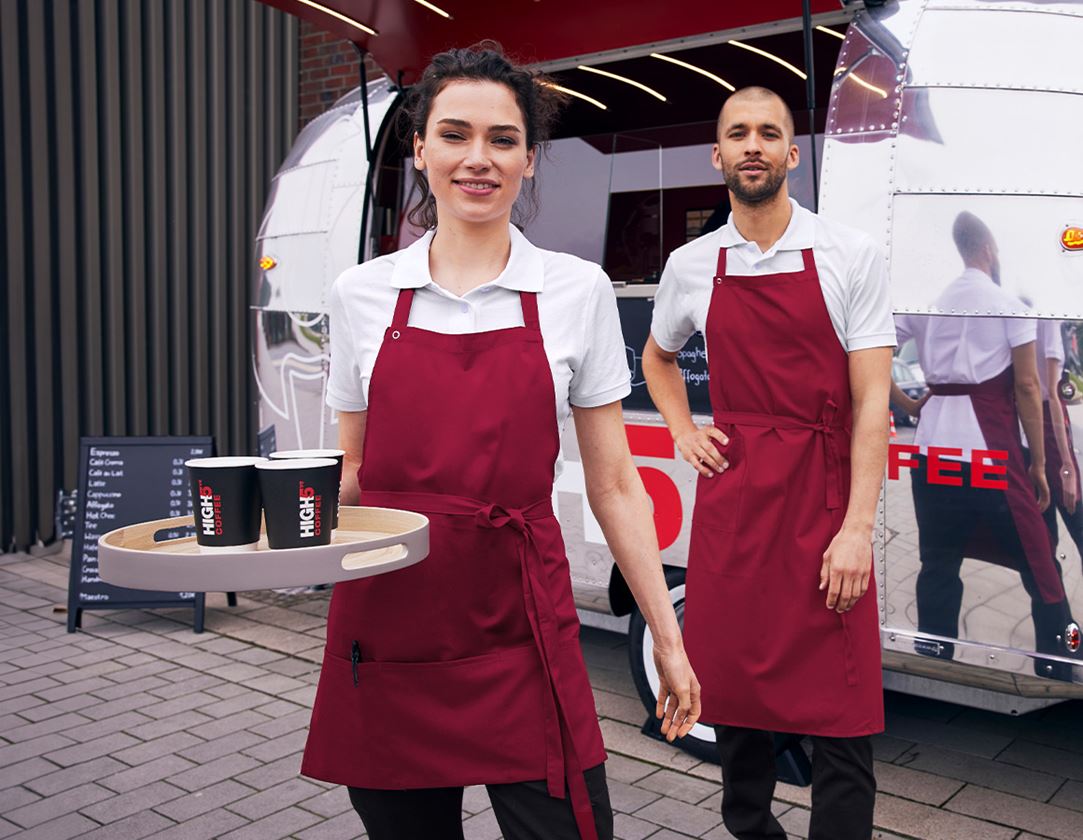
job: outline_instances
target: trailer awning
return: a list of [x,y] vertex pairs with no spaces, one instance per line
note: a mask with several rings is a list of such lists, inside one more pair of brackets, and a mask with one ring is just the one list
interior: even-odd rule
[[[511,0],[497,5],[470,0],[263,0],[269,4],[361,46],[393,79],[412,84],[433,54],[452,46],[465,46],[486,38],[498,40],[509,54],[521,62],[553,67],[575,66],[576,57],[612,54],[614,61],[633,49],[656,44],[672,45],[687,38],[691,47],[713,33],[730,33],[734,38],[747,29],[750,36],[769,33],[772,26],[791,22],[800,27],[802,4],[797,0],[761,0],[757,2],[669,3],[658,0],[622,0],[613,3],[588,0]],[[811,0],[811,14],[843,18],[840,0]]]

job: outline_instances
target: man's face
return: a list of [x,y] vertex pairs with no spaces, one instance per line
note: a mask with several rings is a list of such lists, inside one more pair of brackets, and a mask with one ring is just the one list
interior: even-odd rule
[[788,172],[797,166],[799,158],[798,148],[792,143],[784,107],[778,100],[770,97],[741,97],[727,101],[720,116],[718,141],[713,148],[712,161],[714,167],[722,172],[727,186],[734,199],[745,204],[755,205],[773,198],[785,184]]

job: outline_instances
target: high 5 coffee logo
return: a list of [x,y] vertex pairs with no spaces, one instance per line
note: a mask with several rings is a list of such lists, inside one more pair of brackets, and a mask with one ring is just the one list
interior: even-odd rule
[[199,480],[199,516],[202,533],[207,536],[222,535],[221,497],[215,493],[211,486]]
[[1077,225],[1071,225],[1065,227],[1061,234],[1060,243],[1063,250],[1070,252],[1083,252],[1083,226]]

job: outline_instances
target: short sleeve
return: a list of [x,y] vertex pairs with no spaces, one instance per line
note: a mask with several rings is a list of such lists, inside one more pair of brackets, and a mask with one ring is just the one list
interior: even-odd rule
[[878,248],[866,237],[850,270],[848,278],[848,304],[846,322],[846,347],[849,352],[876,347],[894,347],[896,343],[897,326],[893,317],[889,291],[889,284],[886,262]]
[[651,333],[659,347],[668,352],[678,352],[696,331],[691,304],[691,297],[683,288],[676,265],[676,261],[671,255],[664,268],[655,297],[651,327]]
[[1040,350],[1045,359],[1054,359],[1060,362],[1064,362],[1065,358],[1064,344],[1060,330],[1061,321],[1048,320],[1043,321],[1038,333],[1042,338],[1042,346]]
[[340,411],[363,411],[368,408],[361,380],[361,373],[357,358],[354,333],[351,326],[348,312],[342,298],[341,286],[345,275],[341,275],[332,285],[328,299],[330,369],[328,379],[326,402],[328,406]]
[[910,339],[915,337],[914,326],[912,322],[912,316],[906,315],[899,315],[894,318],[896,339],[898,346],[904,344]]
[[1005,318],[1004,320],[1006,335],[1010,347],[1015,348],[1037,340],[1037,321],[1030,318]]
[[619,401],[631,393],[631,374],[614,291],[607,275],[599,269],[588,299],[583,324],[583,351],[573,371],[569,387],[569,402],[574,406],[585,408],[597,407]]

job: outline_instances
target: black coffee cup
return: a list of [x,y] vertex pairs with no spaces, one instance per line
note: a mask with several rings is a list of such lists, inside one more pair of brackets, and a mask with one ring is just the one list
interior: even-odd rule
[[256,465],[267,459],[253,457],[208,457],[185,461],[189,471],[192,492],[197,544],[203,553],[230,551],[255,550],[260,536],[261,495]]
[[282,459],[332,459],[338,462],[338,483],[331,508],[332,512],[332,529],[338,528],[338,497],[341,484],[342,468],[345,452],[340,449],[300,449],[296,450],[281,450],[270,453],[271,460]]
[[273,549],[292,548],[329,544],[331,539],[331,516],[338,487],[339,464],[333,459],[291,459],[267,460],[256,467],[259,477],[269,547]]

